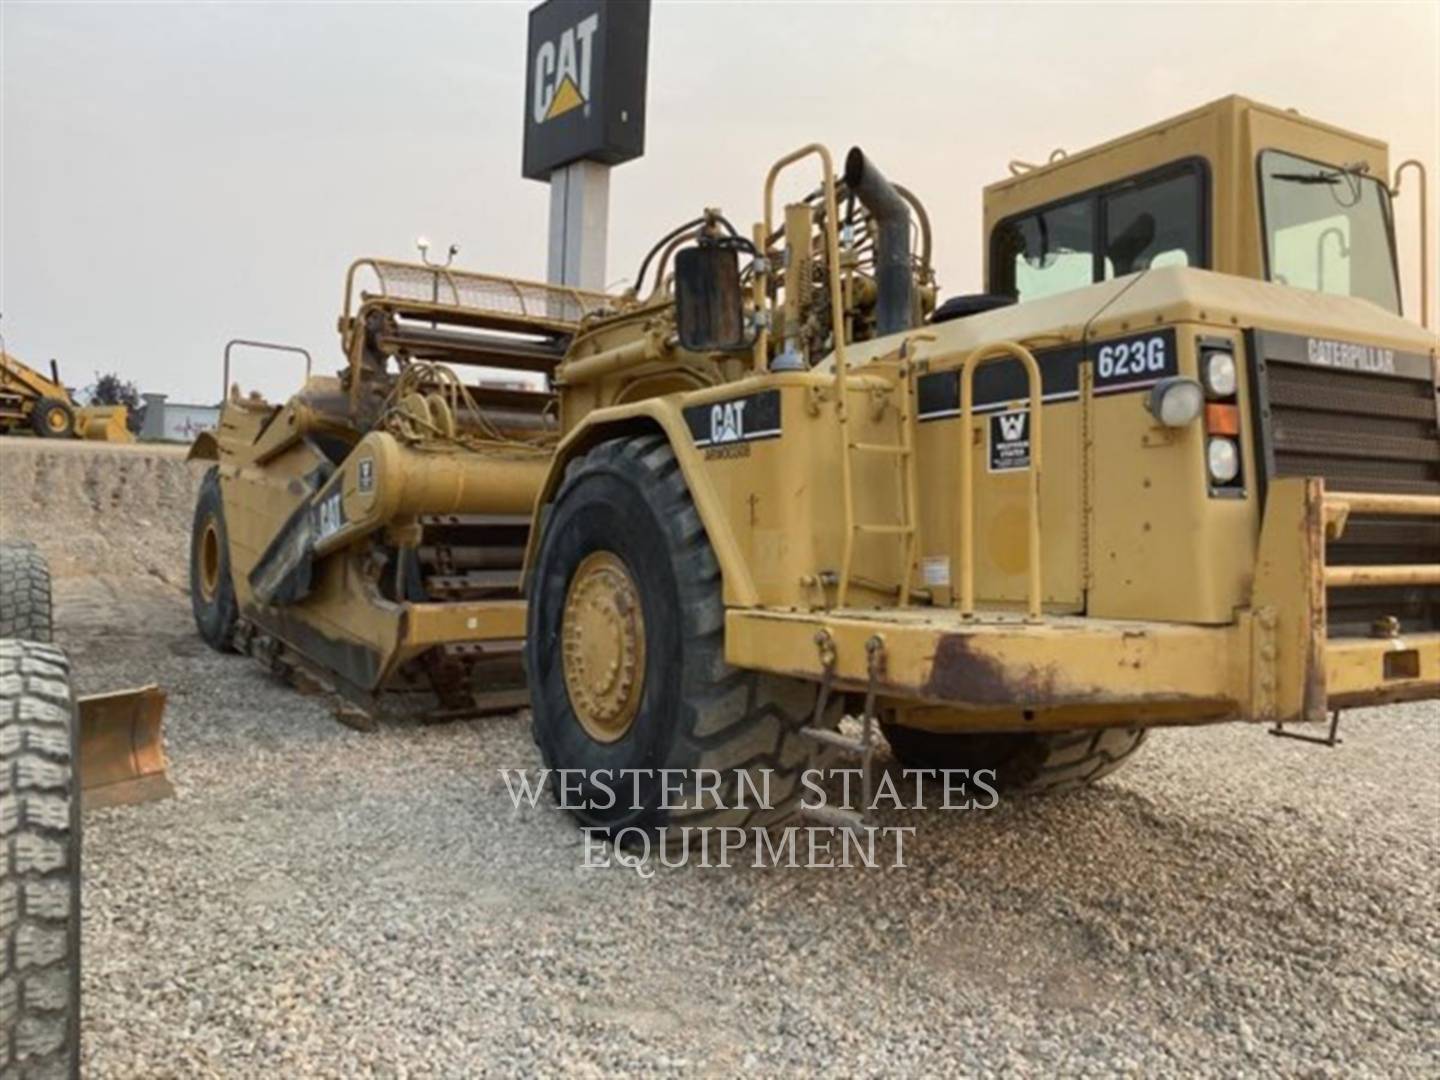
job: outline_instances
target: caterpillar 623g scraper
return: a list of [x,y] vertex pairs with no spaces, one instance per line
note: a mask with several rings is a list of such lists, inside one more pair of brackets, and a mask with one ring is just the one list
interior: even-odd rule
[[[795,810],[800,771],[822,745],[870,757],[880,728],[905,765],[996,769],[1001,784],[1049,791],[1091,782],[1128,759],[1151,727],[1245,720],[1297,735],[1350,707],[1440,697],[1440,462],[1435,334],[1401,316],[1388,153],[1383,143],[1238,98],[1228,98],[1120,140],[1014,172],[985,191],[987,293],[937,302],[929,222],[920,202],[853,149],[839,172],[826,149],[810,145],[775,162],[765,178],[761,221],[743,234],[712,209],[663,237],[623,299],[379,260],[353,268],[340,327],[348,364],[338,378],[316,378],[283,407],[232,394],[218,431],[193,450],[214,463],[197,507],[193,563],[195,615],[208,641],[312,668],[368,709],[386,688],[428,684],[452,709],[502,703],[522,644],[536,739],[554,769],[768,771],[774,818]],[[666,809],[658,773],[626,800],[584,797],[588,825],[655,827],[714,814]],[[544,374],[545,391],[495,390],[457,373],[472,363]],[[780,207],[775,190],[804,161],[816,178]],[[833,728],[839,708],[864,718],[858,738]],[[362,271],[380,287],[355,294]]]

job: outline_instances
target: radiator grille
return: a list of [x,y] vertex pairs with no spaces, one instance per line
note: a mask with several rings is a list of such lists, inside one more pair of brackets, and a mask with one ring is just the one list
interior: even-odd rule
[[[1323,477],[1327,490],[1440,495],[1440,435],[1437,431],[1437,389],[1433,363],[1428,356],[1351,347],[1344,354],[1370,370],[1345,370],[1312,362],[1312,340],[1294,335],[1258,332],[1252,335],[1253,384],[1264,478],[1295,476]],[[1378,518],[1364,515],[1351,517],[1343,536],[1327,544],[1327,561],[1331,566],[1440,563],[1440,521],[1416,518]],[[1327,600],[1331,636],[1365,635],[1379,617],[1395,616],[1405,630],[1440,629],[1440,587],[1416,586],[1329,590]]]

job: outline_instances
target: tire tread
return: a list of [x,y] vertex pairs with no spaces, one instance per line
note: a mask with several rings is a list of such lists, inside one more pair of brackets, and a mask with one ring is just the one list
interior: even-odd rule
[[[706,768],[720,773],[723,808],[660,811],[652,824],[754,827],[780,824],[796,815],[800,796],[800,775],[812,759],[811,743],[798,732],[808,721],[814,690],[805,682],[734,668],[724,660],[724,615],[720,568],[674,452],[663,436],[649,434],[600,443],[568,469],[551,509],[555,508],[595,470],[621,474],[645,496],[667,540],[680,594],[683,669],[681,699],[664,768],[694,771]],[[737,771],[771,770],[769,806],[736,807],[731,797],[739,784]],[[535,710],[536,736],[542,746],[539,710]]]
[[74,767],[74,704],[70,689],[68,662],[63,652],[50,644],[0,639],[0,858],[4,858],[0,884],[0,1075],[25,1080],[34,1076],[78,1076],[80,835],[77,782]]
[[47,643],[53,641],[53,610],[50,572],[45,560],[34,544],[26,542],[4,541],[0,543],[0,637]]

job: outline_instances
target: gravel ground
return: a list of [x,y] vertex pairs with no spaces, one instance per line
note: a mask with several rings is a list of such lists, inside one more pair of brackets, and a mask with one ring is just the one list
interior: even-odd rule
[[1025,1071],[1434,1074],[1437,1067],[1437,819],[1440,710],[1429,703],[1348,717],[1337,751],[1285,742],[1244,727],[1158,733],[1133,764],[1093,793],[974,812],[893,813],[886,822],[917,825],[905,870],[663,869],[648,881],[625,869],[582,869],[578,834],[551,806],[514,810],[497,770],[538,765],[519,718],[433,725],[395,721],[367,735],[337,725],[325,700],[299,696],[246,659],[213,655],[195,638],[180,597],[158,593],[144,602],[145,625],[117,633],[88,584],[62,590],[59,617],[87,690],[156,679],[170,690],[168,729],[176,800],[92,814],[86,825],[86,1055],[90,1075],[463,1075],[487,1065],[498,1072],[743,1071],[882,1073]]
[[1130,766],[1092,792],[974,812],[895,812],[882,822],[916,826],[904,870],[662,869],[647,880],[624,868],[583,869],[579,833],[548,802],[514,811],[498,769],[539,766],[521,718],[438,724],[390,720],[368,735],[337,725],[326,699],[298,695],[247,660],[206,650],[170,573],[59,578],[56,615],[85,692],[156,680],[168,689],[167,735],[177,799],[92,813],[86,820],[85,1059],[88,1076],[390,1076],[558,1073],[980,1074],[1013,1072],[1435,1075],[1440,1068],[1437,832],[1440,828],[1440,708],[1431,703],[1347,715],[1339,750],[1283,741],[1241,726],[1157,733]]

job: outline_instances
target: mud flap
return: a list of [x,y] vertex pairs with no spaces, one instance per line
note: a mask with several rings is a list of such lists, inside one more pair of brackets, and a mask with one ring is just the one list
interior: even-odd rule
[[79,767],[84,809],[149,802],[173,796],[174,789],[166,773],[162,726],[166,695],[157,685],[84,697],[78,700],[80,719]]

